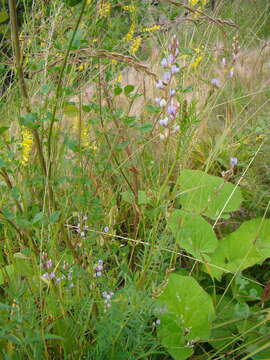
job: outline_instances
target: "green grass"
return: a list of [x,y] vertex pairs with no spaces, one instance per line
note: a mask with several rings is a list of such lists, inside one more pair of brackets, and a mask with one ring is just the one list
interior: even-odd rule
[[[270,359],[269,318],[269,174],[269,32],[269,5],[262,1],[220,1],[214,11],[202,1],[193,7],[192,2],[185,2],[195,13],[165,0],[155,7],[148,2],[135,1],[123,3],[113,0],[105,2],[107,12],[102,12],[102,2],[92,1],[67,1],[19,3],[19,33],[14,32],[17,23],[1,23],[0,83],[2,88],[0,103],[2,118],[0,126],[0,357],[4,359],[131,359],[198,359]],[[155,83],[166,70],[159,63],[176,49],[178,71],[164,90],[157,89]],[[168,117],[169,87],[174,89],[175,119],[171,118],[168,126],[161,126],[159,120]],[[166,107],[157,106],[156,97],[166,98]],[[134,39],[142,40],[138,50],[133,54]],[[135,30],[131,40],[125,38],[133,25]],[[230,164],[233,157],[238,159],[237,167]],[[233,77],[228,76],[233,67]]]

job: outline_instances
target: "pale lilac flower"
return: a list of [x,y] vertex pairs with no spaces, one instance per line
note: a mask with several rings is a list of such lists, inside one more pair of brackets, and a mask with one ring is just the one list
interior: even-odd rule
[[102,271],[103,269],[103,265],[98,265],[96,268],[97,271]]
[[51,259],[50,258],[47,262],[46,260],[45,267],[48,269],[53,266],[53,264]]
[[214,78],[211,80],[211,84],[215,86],[216,88],[220,88],[220,82],[218,78]]
[[159,89],[164,89],[165,87],[162,81],[160,80],[156,83],[156,87]]
[[174,64],[173,64],[171,69],[171,73],[174,74],[178,73],[180,70],[178,66]]
[[156,325],[160,325],[161,322],[160,319],[157,319],[155,323]]
[[56,280],[57,283],[60,283],[61,279],[60,277],[57,277]]
[[161,99],[162,98],[158,97],[156,99],[155,97],[155,102],[159,105],[160,105]]
[[42,276],[44,279],[48,279],[49,278],[49,274],[47,272],[42,275]]
[[168,59],[168,63],[171,65],[174,63],[175,59],[173,54],[169,54]]
[[234,76],[234,68],[231,68],[228,75],[230,79],[231,78]]
[[104,232],[107,233],[108,233],[109,229],[109,227],[107,226],[104,227]]
[[94,277],[100,277],[102,275],[101,271],[97,271],[94,275]]
[[66,278],[67,277],[63,274],[61,277],[61,280],[65,280]]
[[169,92],[170,97],[174,96],[175,94],[175,90],[174,89],[170,89]]
[[83,231],[80,233],[81,237],[84,237],[85,236],[85,232]]
[[235,167],[237,165],[238,161],[239,160],[235,157],[233,157],[230,159],[230,163],[232,167]]
[[167,103],[165,99],[161,99],[160,103],[159,104],[160,107],[165,107]]
[[159,124],[162,126],[167,126],[169,121],[167,116],[166,118],[162,119],[159,120]]
[[50,279],[56,278],[55,277],[55,273],[53,272],[52,271],[49,275]]
[[165,72],[163,75],[163,80],[167,83],[170,81],[171,77],[171,73],[169,72]]
[[175,118],[177,114],[178,106],[174,104],[170,104],[168,107],[168,114],[169,114],[171,118]]
[[161,66],[166,67],[168,66],[168,63],[166,58],[165,57],[161,60],[161,64],[160,62]]
[[173,129],[173,133],[177,133],[180,129],[180,126],[178,125],[174,125]]

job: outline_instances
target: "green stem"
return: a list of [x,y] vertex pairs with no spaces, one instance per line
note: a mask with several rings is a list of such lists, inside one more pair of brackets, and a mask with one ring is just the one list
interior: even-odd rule
[[[17,20],[16,5],[16,0],[9,0],[10,16],[11,26],[11,30],[12,42],[15,60],[16,69],[18,76],[21,90],[24,101],[24,105],[26,109],[27,113],[31,113],[31,109],[30,102],[26,85],[24,77],[21,59],[21,55],[19,39],[18,24]],[[45,176],[47,175],[46,164],[44,156],[42,149],[40,138],[37,129],[32,130],[34,136],[39,158]]]
[[84,0],[82,6],[78,19],[76,24],[71,38],[69,44],[64,60],[59,77],[59,79],[57,84],[55,100],[54,107],[52,112],[52,116],[49,129],[48,142],[48,148],[49,170],[48,175],[50,178],[52,168],[51,159],[51,147],[53,127],[55,121],[58,104],[58,99],[60,98],[63,80],[64,75],[68,60],[73,42],[84,12],[87,2],[87,0]]

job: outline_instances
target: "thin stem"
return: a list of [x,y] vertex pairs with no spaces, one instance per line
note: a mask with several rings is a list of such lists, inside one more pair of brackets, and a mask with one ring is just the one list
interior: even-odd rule
[[[27,113],[31,113],[31,109],[30,102],[26,85],[24,77],[22,65],[21,60],[21,55],[19,39],[18,24],[17,20],[16,5],[16,0],[9,0],[10,15],[11,25],[11,32],[13,49],[14,53],[16,70],[18,75],[20,87],[24,101],[24,105],[26,109]],[[37,129],[32,130],[34,136],[39,158],[45,176],[47,175],[46,164],[39,135]]]
[[53,126],[55,121],[57,108],[58,106],[58,100],[61,94],[63,79],[68,60],[71,50],[72,44],[73,42],[84,12],[87,2],[87,0],[83,0],[82,7],[76,24],[71,38],[69,44],[64,60],[59,77],[58,84],[57,84],[55,100],[54,107],[52,112],[52,116],[49,129],[48,142],[48,157],[50,165],[49,168],[49,176],[50,178],[52,165],[51,162],[51,146],[52,136]]

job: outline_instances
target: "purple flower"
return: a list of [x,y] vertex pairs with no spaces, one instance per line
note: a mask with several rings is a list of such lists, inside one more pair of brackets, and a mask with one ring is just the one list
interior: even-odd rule
[[159,98],[158,96],[156,99],[155,97],[155,102],[159,105],[161,100],[160,96]]
[[175,90],[174,89],[170,89],[169,92],[170,97],[174,96],[175,94]]
[[102,273],[101,271],[97,271],[94,275],[95,277],[99,277],[103,274]]
[[97,271],[102,271],[103,269],[103,265],[98,265],[96,268]]
[[42,275],[42,276],[44,279],[48,279],[49,278],[49,274],[47,272]]
[[55,273],[53,272],[52,271],[49,275],[50,279],[53,279],[55,277]]
[[237,165],[238,161],[239,160],[235,157],[233,157],[230,159],[230,163],[233,168]]
[[168,62],[171,66],[175,61],[175,59],[173,54],[169,54],[168,58]]
[[163,80],[167,83],[170,81],[171,77],[171,73],[169,72],[165,72],[163,75]]
[[159,89],[164,89],[165,87],[162,81],[160,79],[157,83],[156,81],[156,87]]
[[47,261],[46,262],[45,267],[48,269],[53,266],[52,260],[50,259]]
[[161,107],[167,106],[165,105],[167,104],[165,99],[161,99],[160,103],[159,104],[160,108]]
[[104,227],[104,232],[107,233],[108,233],[109,229],[109,227],[107,226]]
[[166,118],[162,119],[159,120],[159,124],[162,126],[167,126],[169,121],[167,116]]
[[170,104],[168,107],[168,114],[169,114],[171,118],[175,118],[177,114],[178,106],[174,104]]
[[161,64],[160,62],[161,66],[166,67],[168,66],[168,63],[166,58],[165,57],[161,60]]
[[215,78],[214,77],[211,81],[211,84],[215,86],[216,88],[220,88],[220,83],[219,79]]
[[174,74],[178,73],[180,69],[179,68],[177,65],[173,64],[171,69],[171,73]]
[[62,278],[57,277],[56,280],[57,283],[60,283],[61,279]]
[[234,68],[232,67],[229,72],[228,77],[231,78],[234,76]]

